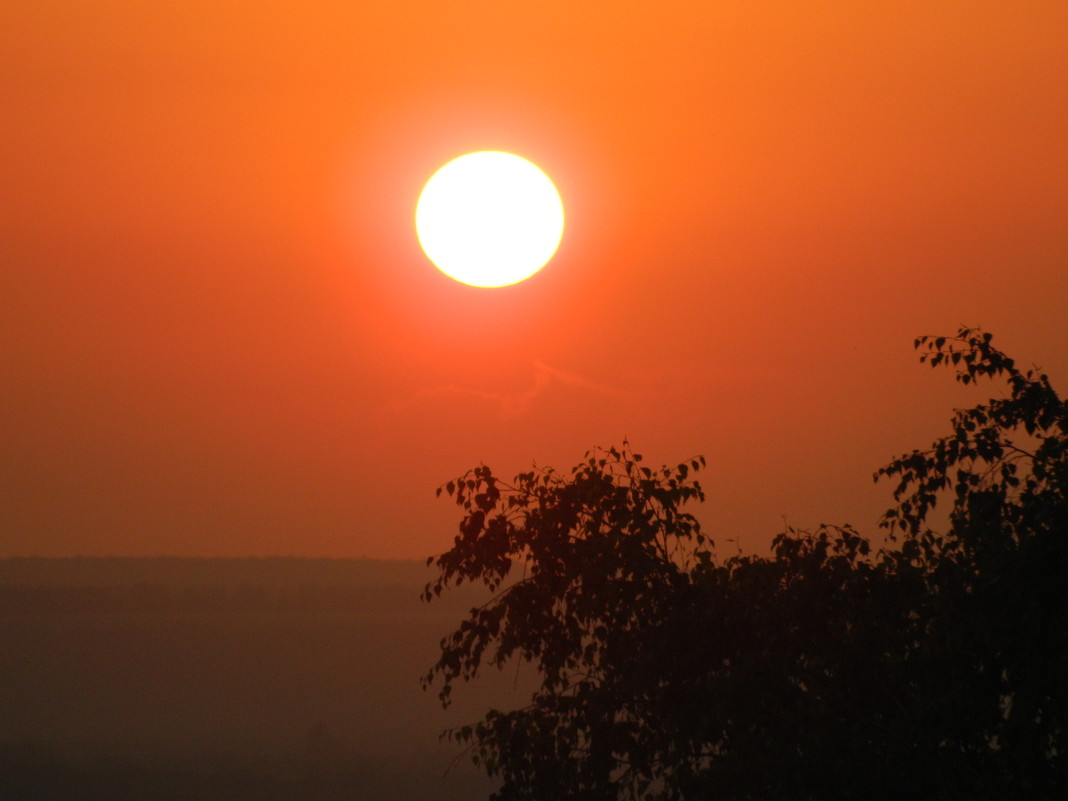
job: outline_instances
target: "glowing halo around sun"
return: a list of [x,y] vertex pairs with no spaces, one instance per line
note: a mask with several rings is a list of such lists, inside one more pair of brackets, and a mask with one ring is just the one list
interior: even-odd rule
[[437,268],[455,280],[476,287],[503,287],[523,281],[541,269],[554,255],[562,237],[564,222],[563,205],[559,194],[549,177],[530,161],[510,153],[495,151],[481,151],[460,156],[441,167],[429,180],[422,191],[416,209],[416,232],[423,251]]

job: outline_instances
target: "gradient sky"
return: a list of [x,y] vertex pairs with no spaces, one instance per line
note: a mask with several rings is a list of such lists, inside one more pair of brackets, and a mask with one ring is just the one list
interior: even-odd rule
[[[722,549],[760,549],[784,526],[849,521],[869,533],[891,496],[870,474],[893,456],[942,434],[952,409],[986,397],[916,363],[913,336],[981,325],[1013,356],[1040,364],[1068,391],[1068,6],[1065,2],[541,2],[174,2],[18,0],[6,3],[0,41],[0,555],[295,555],[421,557],[449,548],[459,515],[433,489],[481,461],[509,476],[534,462],[569,468],[588,447],[629,440],[650,462],[675,462],[701,452],[710,460],[701,518]],[[464,287],[439,274],[418,250],[412,215],[421,185],[451,157],[476,149],[507,149],[537,162],[558,183],[568,222],[559,255],[531,281],[497,291]]]

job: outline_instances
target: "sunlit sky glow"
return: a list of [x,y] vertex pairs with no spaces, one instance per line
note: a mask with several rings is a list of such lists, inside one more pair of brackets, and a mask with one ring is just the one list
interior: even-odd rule
[[[567,468],[589,447],[628,440],[652,463],[707,455],[705,523],[722,548],[763,547],[784,523],[850,522],[871,534],[891,488],[871,484],[872,470],[941,433],[951,410],[983,396],[915,363],[913,336],[981,325],[1020,360],[1040,362],[1063,391],[1068,384],[1066,188],[1068,184],[1068,5],[1060,1],[852,3],[540,3],[537,8],[494,2],[189,2],[163,5],[106,0],[90,3],[14,3],[1,28],[0,363],[0,551],[6,554],[297,555],[420,557],[448,548],[458,517],[433,489],[479,461],[512,475],[536,462]],[[529,282],[477,292],[434,269],[414,236],[413,213],[426,179],[456,155],[484,149],[522,154],[550,175],[566,202],[567,233],[551,263]]]

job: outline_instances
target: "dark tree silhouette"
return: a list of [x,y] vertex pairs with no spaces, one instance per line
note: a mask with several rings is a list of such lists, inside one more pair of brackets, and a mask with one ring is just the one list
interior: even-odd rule
[[[526,707],[490,712],[479,722],[449,731],[500,784],[497,801],[563,799],[989,799],[1065,797],[1065,677],[1068,673],[1068,549],[1068,406],[1037,371],[1022,372],[979,331],[962,328],[956,337],[920,337],[921,362],[952,365],[963,384],[985,377],[1007,382],[1008,396],[954,414],[951,433],[928,448],[899,457],[875,474],[896,481],[894,506],[882,518],[887,540],[878,550],[852,528],[825,526],[813,532],[788,530],[775,538],[771,557],[737,555],[721,561],[685,504],[704,499],[696,479],[703,458],[653,470],[628,446],[595,450],[567,475],[541,467],[504,482],[483,465],[438,489],[453,497],[464,513],[452,550],[430,560],[441,573],[425,590],[427,601],[463,581],[483,582],[494,594],[441,643],[441,657],[424,679],[447,705],[455,682],[474,678],[481,667],[522,659],[537,668],[538,685]],[[936,534],[927,519],[944,496],[951,506],[947,531]]]

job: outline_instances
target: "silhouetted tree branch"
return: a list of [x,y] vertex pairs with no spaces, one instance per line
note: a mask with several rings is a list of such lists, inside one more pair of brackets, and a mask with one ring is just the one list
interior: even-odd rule
[[[513,711],[491,711],[483,720],[450,732],[500,784],[497,801],[565,799],[750,799],[1065,798],[1065,676],[1068,672],[1068,612],[1063,576],[1068,575],[1068,406],[1037,370],[1022,371],[980,331],[962,328],[955,337],[921,337],[915,342],[925,363],[951,365],[964,385],[981,378],[1004,381],[1010,394],[953,414],[950,433],[925,449],[900,456],[874,475],[894,480],[894,504],[881,521],[891,540],[880,550],[850,527],[823,526],[812,532],[789,529],[774,538],[772,555],[719,557],[685,504],[705,497],[695,476],[705,464],[701,457],[653,470],[629,447],[596,449],[566,475],[545,467],[520,474],[508,485],[482,465],[441,488],[464,512],[452,550],[430,560],[441,573],[425,590],[427,601],[463,581],[480,581],[496,594],[442,641],[440,658],[423,679],[447,705],[455,682],[474,678],[481,667],[519,659],[534,665],[539,681],[528,705]],[[940,534],[927,525],[932,510],[948,501],[949,528]]]

